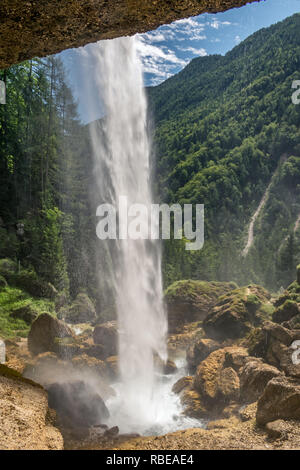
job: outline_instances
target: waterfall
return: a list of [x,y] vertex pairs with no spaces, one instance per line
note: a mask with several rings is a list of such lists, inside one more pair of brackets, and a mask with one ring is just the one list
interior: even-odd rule
[[[115,241],[113,257],[112,281],[115,289],[119,336],[119,370],[120,378],[118,402],[115,406],[115,424],[121,425],[131,423],[133,429],[153,424],[157,418],[158,408],[156,389],[157,372],[154,354],[166,360],[166,343],[167,323],[163,305],[160,241],[123,239]],[[143,85],[142,67],[137,52],[138,39],[133,37],[99,42],[94,50],[98,80],[99,96],[104,107],[104,118],[102,123],[91,126],[91,132],[95,162],[95,174],[99,193],[103,202],[113,203],[117,209],[120,196],[126,196],[128,205],[139,203],[149,208],[152,202],[152,194],[150,182],[150,141],[147,131],[147,103]]]

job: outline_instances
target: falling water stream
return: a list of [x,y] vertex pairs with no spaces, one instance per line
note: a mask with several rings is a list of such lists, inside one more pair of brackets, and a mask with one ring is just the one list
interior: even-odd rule
[[[166,339],[167,331],[167,321],[163,304],[160,242],[147,239],[122,239],[115,242],[114,249],[114,267],[111,275],[115,289],[119,337],[119,380],[114,385],[117,395],[111,398],[107,404],[110,412],[110,425],[118,425],[121,432],[138,432],[144,434],[192,426],[192,420],[187,420],[179,425],[181,409],[179,398],[171,392],[172,385],[184,372],[181,366],[178,375],[170,379],[163,375],[159,367],[161,360],[154,360],[159,356],[163,362],[167,357]],[[105,117],[102,123],[91,126],[91,133],[95,163],[95,172],[99,194],[106,201],[118,208],[119,198],[126,196],[128,207],[132,204],[142,204],[149,209],[152,202],[152,194],[150,180],[150,142],[147,130],[147,103],[143,85],[143,77],[142,68],[138,54],[138,37],[132,37],[99,42],[94,52],[98,78],[99,98],[103,104]],[[119,214],[128,210],[120,208]]]

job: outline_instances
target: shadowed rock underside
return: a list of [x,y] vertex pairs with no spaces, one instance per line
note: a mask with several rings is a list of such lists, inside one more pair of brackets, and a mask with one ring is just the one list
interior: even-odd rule
[[40,57],[59,52],[65,49],[82,46],[103,39],[107,39],[140,33],[154,29],[161,25],[183,18],[200,14],[206,12],[214,13],[241,6],[258,0],[121,0],[117,2],[113,0],[68,0],[31,1],[21,2],[17,0],[2,0],[0,6],[0,68],[5,68],[13,64],[38,56]]

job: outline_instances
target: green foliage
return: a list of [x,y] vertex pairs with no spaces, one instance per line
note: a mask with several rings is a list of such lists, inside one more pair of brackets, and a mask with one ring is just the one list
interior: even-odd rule
[[24,307],[29,306],[39,314],[45,311],[53,315],[55,314],[54,306],[53,302],[47,300],[35,299],[23,291],[22,290],[10,287],[6,287],[0,290],[0,336],[4,338],[12,338],[16,336],[26,337],[29,331],[29,326],[23,319],[11,317],[11,312]]

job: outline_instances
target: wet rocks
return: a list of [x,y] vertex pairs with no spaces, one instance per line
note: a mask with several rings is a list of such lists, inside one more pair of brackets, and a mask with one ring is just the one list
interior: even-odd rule
[[118,374],[118,356],[110,356],[105,360],[106,368],[108,374],[111,379],[111,380],[115,380]]
[[180,394],[183,390],[187,388],[191,388],[192,383],[193,381],[193,377],[191,376],[186,376],[181,378],[173,385],[172,390],[173,393]]
[[102,398],[90,385],[83,381],[76,381],[72,382],[51,384],[48,388],[49,401],[49,405],[56,410],[61,420],[65,426],[73,428],[79,427],[83,428],[87,428],[96,424],[100,424],[101,422],[109,417],[109,412]]
[[104,358],[111,356],[117,355],[118,334],[117,327],[117,323],[114,321],[110,321],[96,326],[93,333],[93,340],[96,345],[100,345],[104,348],[103,353],[104,351]]

